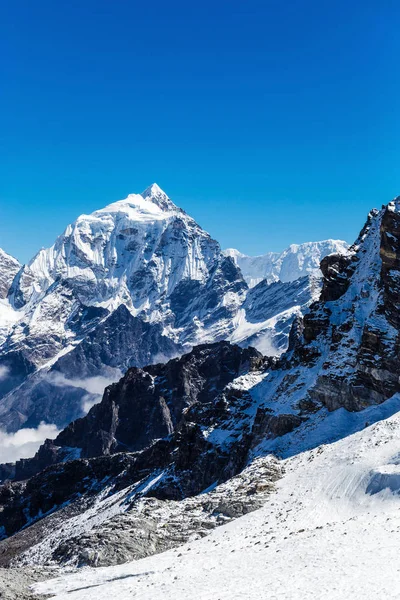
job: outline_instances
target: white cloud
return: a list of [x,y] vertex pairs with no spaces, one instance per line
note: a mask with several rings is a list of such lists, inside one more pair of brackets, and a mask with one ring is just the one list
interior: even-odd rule
[[67,386],[83,389],[87,392],[82,399],[82,409],[86,414],[92,406],[100,402],[105,388],[109,385],[119,380],[122,376],[122,372],[116,369],[112,377],[99,376],[86,378],[87,379],[71,379],[60,373],[53,373],[49,374],[49,379],[52,384],[62,387]]
[[5,366],[0,366],[0,381],[1,381],[7,378],[9,373],[9,368]]
[[31,428],[21,429],[14,433],[6,433],[0,429],[0,463],[13,462],[21,458],[28,458],[33,457],[41,444],[48,438],[53,439],[58,435],[59,431],[56,425],[42,422],[36,429]]
[[86,394],[82,399],[82,409],[85,414],[87,414],[92,407],[96,404],[100,402],[102,398],[102,395],[100,395]]

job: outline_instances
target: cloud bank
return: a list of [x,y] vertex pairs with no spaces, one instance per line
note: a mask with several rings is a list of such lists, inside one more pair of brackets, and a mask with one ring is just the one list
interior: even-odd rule
[[56,425],[42,422],[36,429],[31,428],[21,429],[14,433],[6,433],[0,429],[0,463],[13,462],[21,458],[32,458],[40,446],[46,438],[54,438],[58,435],[59,431]]
[[9,368],[5,366],[0,366],[0,381],[5,380],[7,377],[9,373]]
[[63,373],[52,373],[48,376],[51,383],[60,387],[68,386],[85,390],[86,392],[82,399],[82,409],[85,414],[89,411],[92,406],[100,402],[105,388],[109,385],[119,380],[122,376],[122,372],[116,368],[112,377],[99,376],[91,377],[84,379],[73,379],[67,378]]

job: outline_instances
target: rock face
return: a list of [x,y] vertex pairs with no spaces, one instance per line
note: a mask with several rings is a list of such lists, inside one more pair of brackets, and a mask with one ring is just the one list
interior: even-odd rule
[[191,415],[190,408],[197,404],[208,405],[235,379],[242,374],[258,369],[265,363],[262,355],[253,348],[243,349],[225,342],[198,346],[190,353],[166,363],[141,368],[131,368],[120,381],[106,388],[101,402],[92,407],[86,416],[70,423],[54,441],[47,440],[33,459],[21,459],[16,466],[16,479],[26,479],[50,465],[70,459],[74,448],[76,457],[88,458],[122,452],[140,451],[152,444],[155,440],[168,437],[182,425],[183,416]]
[[340,240],[326,240],[318,242],[309,242],[298,245],[293,243],[281,253],[273,252],[253,257],[245,255],[234,249],[226,249],[225,254],[231,257],[240,268],[246,281],[250,288],[265,280],[269,283],[280,281],[286,283],[310,275],[320,276],[320,261],[326,256],[332,253],[345,254],[348,248],[348,244]]
[[[347,256],[332,255],[322,260],[321,267],[324,277],[320,301],[312,304],[309,311],[303,318],[293,350],[286,359],[293,365],[306,365],[317,373],[314,384],[304,389],[302,402],[312,401],[333,410],[343,407],[350,411],[358,411],[372,404],[379,404],[400,390],[399,379],[400,366],[399,357],[400,322],[398,318],[400,274],[398,256],[400,245],[400,200],[396,199],[381,210],[372,211],[355,244],[351,247]],[[298,385],[298,378],[305,375],[297,369],[298,376],[292,379]]]
[[[197,494],[211,485],[228,480],[243,469],[253,442],[252,424],[253,418],[252,400],[244,384],[249,376],[260,377],[266,362],[254,348],[243,349],[225,342],[215,344],[198,346],[190,353],[165,365],[156,365],[143,369],[131,368],[119,383],[108,386],[101,403],[92,408],[87,416],[72,423],[53,442],[47,441],[34,458],[18,462],[16,472],[17,478],[28,477],[28,482],[6,484],[0,490],[0,524],[8,536],[55,507],[85,495],[100,492],[111,476],[118,490],[147,478],[154,479],[148,494],[159,499],[179,500]],[[280,434],[271,427],[270,435]],[[78,455],[81,460],[73,460]]]

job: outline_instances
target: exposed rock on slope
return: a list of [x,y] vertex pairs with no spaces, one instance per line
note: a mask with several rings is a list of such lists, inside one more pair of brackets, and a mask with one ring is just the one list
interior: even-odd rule
[[[242,375],[246,378],[263,366],[263,358],[254,348],[245,349],[222,342],[217,344],[197,347],[189,354],[163,365],[156,365],[145,369],[131,368],[119,383],[108,387],[101,403],[93,407],[86,417],[74,422],[63,431],[53,443],[47,442],[34,459],[19,461],[16,471],[17,478],[32,476],[36,470],[43,469],[46,463],[50,466],[24,483],[17,483],[0,488],[0,526],[4,526],[7,534],[15,532],[30,520],[34,520],[51,509],[82,494],[104,488],[104,477],[113,475],[117,486],[129,485],[151,476],[157,468],[163,470],[163,478],[157,478],[150,494],[160,498],[180,499],[198,493],[214,483],[228,479],[242,469],[252,441],[251,424],[253,410],[251,400],[240,381]],[[57,455],[61,461],[70,459],[74,448],[83,457],[103,457],[98,459],[70,461],[54,465]],[[107,454],[123,451],[136,453],[118,454],[108,459]]]
[[114,494],[107,494],[112,488],[112,481],[108,480],[109,487],[100,494],[84,498],[66,506],[1,543],[0,565],[58,564],[72,566],[107,566],[152,555],[208,535],[213,529],[262,506],[275,489],[275,483],[282,473],[279,462],[271,457],[258,459],[233,478],[202,494],[179,501],[162,500],[142,494],[143,486],[132,485]]
[[81,448],[85,458],[123,451],[135,451],[143,449],[156,439],[168,437],[180,423],[184,412],[188,415],[188,410],[198,402],[202,405],[210,403],[224,390],[226,386],[240,375],[261,366],[263,361],[261,354],[252,348],[246,350],[225,343],[204,346],[198,346],[190,353],[165,364],[159,364],[142,369],[131,368],[119,382],[108,387],[105,392],[101,403],[94,406],[87,416],[72,423],[55,440],[56,445]]
[[381,403],[400,390],[399,378],[400,366],[398,358],[400,333],[397,321],[397,306],[398,300],[397,283],[400,277],[396,257],[400,247],[398,228],[400,208],[400,200],[396,199],[380,211],[372,211],[359,237],[345,258],[341,255],[331,255],[323,260],[321,265],[324,276],[320,300],[312,305],[303,318],[297,318],[292,330],[290,349],[282,358],[278,369],[270,373],[259,386],[256,394],[263,394],[265,404],[277,413],[282,411],[309,418],[313,414],[324,415],[324,409],[333,410],[344,408],[350,411],[359,411],[368,406]]

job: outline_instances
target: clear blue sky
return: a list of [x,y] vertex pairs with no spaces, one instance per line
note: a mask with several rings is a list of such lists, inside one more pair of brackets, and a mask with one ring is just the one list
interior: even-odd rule
[[25,262],[42,246],[48,246],[78,214],[90,212],[130,193],[140,191],[155,181],[225,247],[234,246],[250,254],[282,249],[291,243],[330,237],[354,240],[369,210],[399,194],[400,3],[396,0],[226,0],[138,2],[134,0],[71,0],[67,2],[20,0],[2,3],[0,25],[0,246]]

